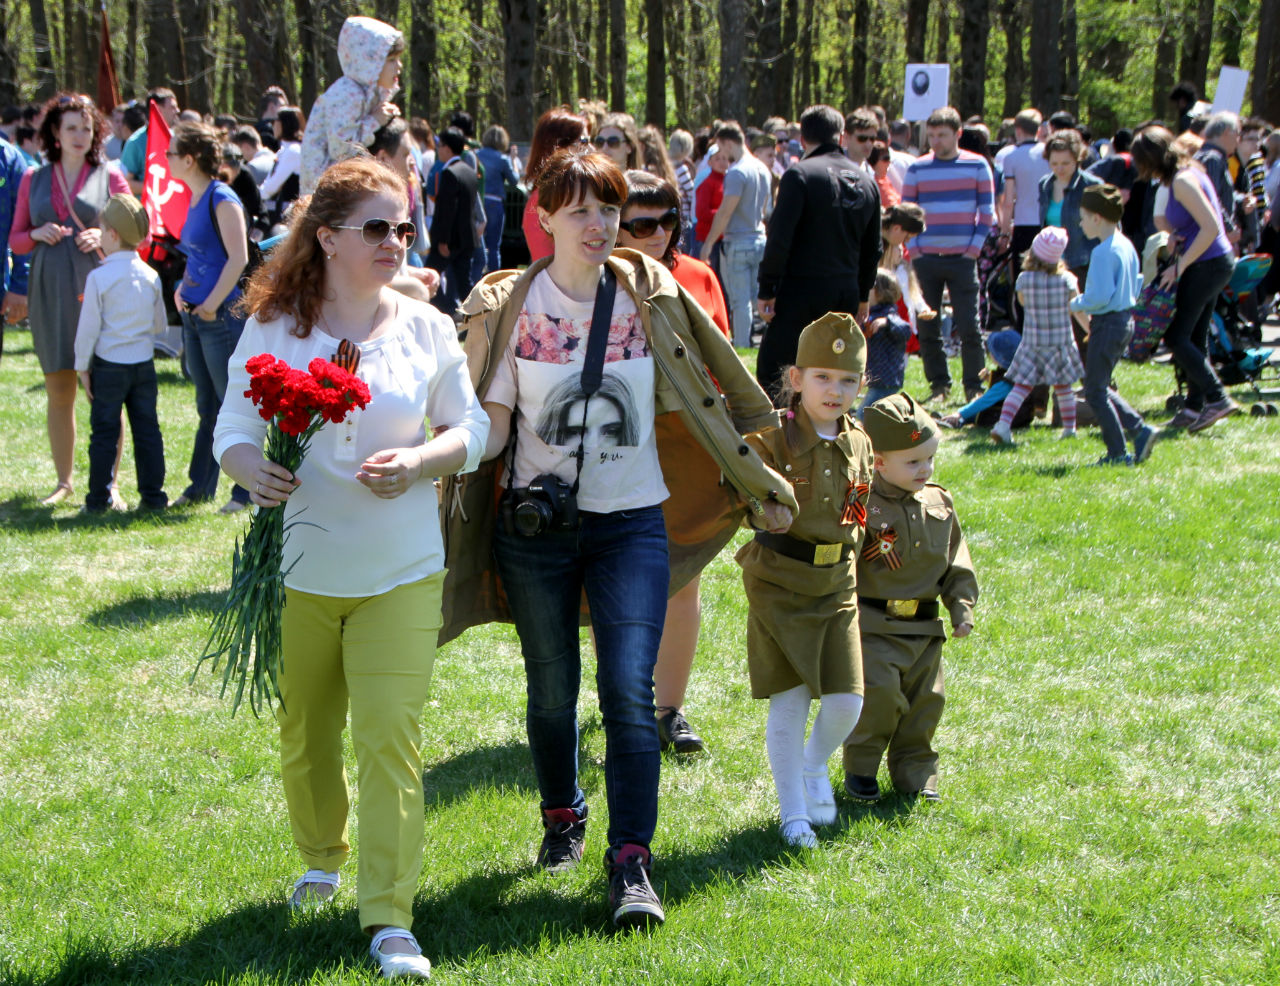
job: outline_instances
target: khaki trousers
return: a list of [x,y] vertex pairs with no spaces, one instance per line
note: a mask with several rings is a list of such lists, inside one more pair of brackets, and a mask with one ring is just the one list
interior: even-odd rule
[[294,840],[307,867],[334,872],[350,857],[347,826],[349,802],[341,739],[350,708],[351,731],[358,767],[360,849],[357,878],[361,927],[388,925],[410,928],[423,851],[424,818],[419,722],[428,692],[441,620],[443,572],[372,597],[340,598],[287,590],[282,622],[284,655],[280,684],[282,708],[278,710],[283,781]]
[[945,695],[941,659],[943,636],[895,636],[863,633],[862,640],[865,695],[861,717],[843,747],[843,765],[846,773],[874,777],[887,748],[889,773],[895,788],[905,793],[937,788],[937,754],[930,745],[944,707]]

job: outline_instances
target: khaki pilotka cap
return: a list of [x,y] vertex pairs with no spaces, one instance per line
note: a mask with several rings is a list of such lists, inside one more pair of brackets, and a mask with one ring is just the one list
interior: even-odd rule
[[149,218],[141,202],[131,194],[118,193],[110,197],[100,216],[101,226],[112,228],[118,235],[123,245],[127,247],[135,247],[145,239],[149,232]]
[[795,365],[799,368],[825,368],[861,374],[866,370],[866,339],[852,316],[841,313],[828,313],[805,327],[799,338]]
[[862,425],[870,437],[874,451],[880,453],[909,449],[924,443],[938,433],[935,421],[917,401],[905,393],[899,393],[882,399],[870,405],[864,410]]

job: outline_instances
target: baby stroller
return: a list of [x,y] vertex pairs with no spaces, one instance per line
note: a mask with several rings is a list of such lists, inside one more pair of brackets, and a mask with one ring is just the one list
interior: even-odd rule
[[[1267,275],[1272,265],[1272,256],[1265,254],[1252,254],[1238,259],[1232,278],[1217,301],[1209,329],[1209,358],[1223,384],[1228,386],[1252,382],[1257,389],[1270,368],[1273,374],[1280,373],[1280,369],[1272,361],[1274,348],[1261,346],[1262,326],[1248,319],[1241,310],[1241,302],[1250,296]],[[1184,404],[1185,377],[1180,369],[1174,369],[1178,391],[1167,400],[1167,408],[1175,411]]]

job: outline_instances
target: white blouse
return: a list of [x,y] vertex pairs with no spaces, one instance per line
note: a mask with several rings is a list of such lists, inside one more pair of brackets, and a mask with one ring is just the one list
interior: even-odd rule
[[[294,590],[335,597],[368,597],[427,577],[444,569],[444,557],[435,484],[425,475],[398,498],[381,500],[355,478],[363,461],[378,451],[423,445],[429,426],[455,429],[466,445],[466,460],[459,472],[473,471],[480,461],[488,434],[488,419],[474,393],[453,322],[433,307],[396,294],[395,329],[362,344],[358,373],[373,395],[367,409],[353,412],[340,426],[327,423],[316,433],[297,476],[302,483],[285,504],[286,541],[283,556],[286,586]],[[340,341],[314,328],[305,339],[291,334],[292,318],[281,318],[263,324],[251,316],[229,364],[227,392],[214,433],[214,455],[218,461],[235,444],[264,445],[267,426],[248,397],[247,359],[267,352],[304,371],[312,358],[334,359]]]

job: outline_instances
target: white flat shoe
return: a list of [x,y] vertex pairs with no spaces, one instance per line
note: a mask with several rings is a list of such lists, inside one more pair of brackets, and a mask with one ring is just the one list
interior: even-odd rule
[[820,772],[812,773],[806,770],[802,772],[805,804],[812,825],[824,826],[833,824],[837,818],[837,809],[833,790],[828,773],[825,769]]
[[789,816],[781,820],[780,830],[783,841],[789,846],[800,848],[815,848],[817,844],[817,839],[808,816],[803,814]]
[[[413,935],[408,930],[392,926],[387,926],[373,936],[370,946],[370,955],[379,966],[383,978],[392,978],[400,976],[408,976],[418,978],[429,978],[431,966],[430,961],[421,953],[421,949]],[[414,954],[402,953],[385,953],[380,950],[380,946],[385,940],[396,938],[407,940],[415,950]]]
[[[333,899],[340,884],[340,875],[337,871],[332,873],[317,869],[310,869],[295,882],[289,901],[290,910],[312,910],[323,906]],[[327,894],[321,895],[314,888],[318,886],[327,886],[334,888]]]

